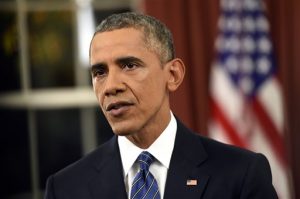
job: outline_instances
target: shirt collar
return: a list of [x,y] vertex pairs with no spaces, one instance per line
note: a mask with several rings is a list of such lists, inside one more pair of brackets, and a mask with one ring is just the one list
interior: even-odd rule
[[172,112],[171,113],[171,119],[167,127],[148,149],[142,149],[138,147],[135,145],[124,136],[118,136],[118,141],[120,152],[122,162],[123,166],[123,170],[125,175],[126,176],[131,168],[135,162],[138,156],[141,152],[146,150],[147,151],[153,155],[164,167],[169,168],[172,152],[174,147],[175,139],[177,128],[177,123],[175,118]]

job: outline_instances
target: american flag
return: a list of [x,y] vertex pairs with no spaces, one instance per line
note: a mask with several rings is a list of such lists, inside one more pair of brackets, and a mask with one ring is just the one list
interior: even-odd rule
[[280,199],[291,199],[291,194],[289,188],[289,172],[283,138],[284,120],[283,115],[283,102],[280,83],[276,77],[277,69],[276,64],[274,60],[273,47],[270,37],[270,26],[265,14],[265,4],[260,0],[220,0],[221,11],[218,23],[219,33],[215,42],[216,54],[216,59],[212,67],[211,76],[210,92],[211,96],[211,111],[212,119],[209,128],[209,135],[213,138],[226,143],[232,144],[262,153],[267,156],[270,163],[273,177],[273,183]]

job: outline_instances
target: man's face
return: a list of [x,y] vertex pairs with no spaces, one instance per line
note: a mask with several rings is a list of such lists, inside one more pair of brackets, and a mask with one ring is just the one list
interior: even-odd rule
[[143,35],[141,31],[131,28],[125,28],[123,29],[115,30],[96,34],[92,41],[91,48],[90,61],[92,68],[93,87],[99,103],[102,110],[114,132],[119,135],[132,135],[138,132],[145,131],[161,131],[165,128],[170,116],[168,91],[167,87],[168,71],[161,63],[158,55],[154,52],[147,48],[143,40]]

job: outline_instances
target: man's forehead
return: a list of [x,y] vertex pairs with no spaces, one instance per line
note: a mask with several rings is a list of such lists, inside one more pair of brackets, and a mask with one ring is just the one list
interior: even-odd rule
[[103,45],[95,46],[91,48],[91,53],[90,58],[91,64],[100,63],[98,62],[109,63],[115,63],[119,60],[122,60],[123,58],[134,57],[137,59],[143,60],[145,57],[150,55],[147,53],[153,53],[144,45],[138,45],[129,43],[128,45],[120,44],[115,43],[114,45]]
[[128,56],[139,57],[141,53],[148,52],[155,53],[159,57],[160,57],[157,52],[153,47],[153,43],[146,42],[143,31],[138,29],[132,28],[121,28],[123,29],[118,29],[104,32],[100,32],[95,35],[92,42],[91,47],[91,62],[95,61],[95,59],[103,58],[108,57],[116,59],[116,57]]
[[130,48],[134,46],[135,48],[138,46],[142,47],[146,47],[146,43],[145,43],[141,33],[133,30],[125,29],[119,29],[121,30],[116,30],[107,32],[99,33],[96,34],[91,42],[91,47],[93,51],[98,50],[104,48],[110,48],[110,47],[114,48],[121,47],[126,48]]
[[131,28],[126,28],[116,29],[108,31],[103,32],[99,32],[95,34],[94,39],[97,38],[99,39],[104,38],[106,39],[111,37],[115,40],[123,39],[123,37],[127,38],[129,37],[133,37],[137,39],[143,39],[145,38],[144,33],[143,31],[139,29],[133,28],[129,27]]

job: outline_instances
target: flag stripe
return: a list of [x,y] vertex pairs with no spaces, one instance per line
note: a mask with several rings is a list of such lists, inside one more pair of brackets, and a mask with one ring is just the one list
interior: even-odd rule
[[221,142],[231,144],[233,144],[229,138],[225,132],[224,134],[224,130],[223,128],[219,122],[214,120],[212,120],[211,119],[210,124],[208,128],[210,129],[208,130],[210,134],[208,135],[212,138],[220,141]]
[[212,97],[215,101],[215,103],[222,107],[222,111],[226,114],[228,121],[233,124],[240,116],[240,113],[242,109],[244,101],[243,100],[241,94],[235,87],[235,86],[230,79],[229,75],[220,64],[214,64],[214,67],[212,68],[211,75],[211,79],[215,80],[211,83],[211,93]]
[[255,132],[256,132],[251,140],[251,145],[250,149],[260,153],[263,153],[268,159],[272,172],[272,180],[279,197],[279,198],[284,199],[291,199],[289,189],[287,185],[288,185],[289,176],[287,175],[289,171],[287,167],[286,167],[280,162],[279,161],[275,151],[274,151],[270,141],[266,134],[265,135],[264,130],[262,127],[258,121],[255,125]]
[[231,141],[233,143],[238,146],[246,148],[247,146],[246,142],[239,136],[239,134],[227,119],[225,115],[220,108],[217,103],[216,104],[212,98],[211,101],[211,109],[213,116],[221,125],[225,130],[225,132]]
[[253,101],[253,110],[254,110],[259,121],[264,131],[263,131],[269,139],[273,148],[276,153],[276,157],[278,157],[280,161],[283,165],[286,165],[287,163],[287,159],[286,161],[285,154],[286,154],[282,139],[279,132],[276,129],[273,123],[268,115],[265,110],[257,99],[255,98]]
[[284,120],[283,101],[282,96],[281,87],[277,78],[271,78],[270,81],[266,82],[262,87],[262,88],[259,92],[259,96],[258,94],[257,99],[265,109],[265,110],[273,124],[274,124],[277,131],[281,136],[284,136],[283,133],[282,129],[284,129]]

